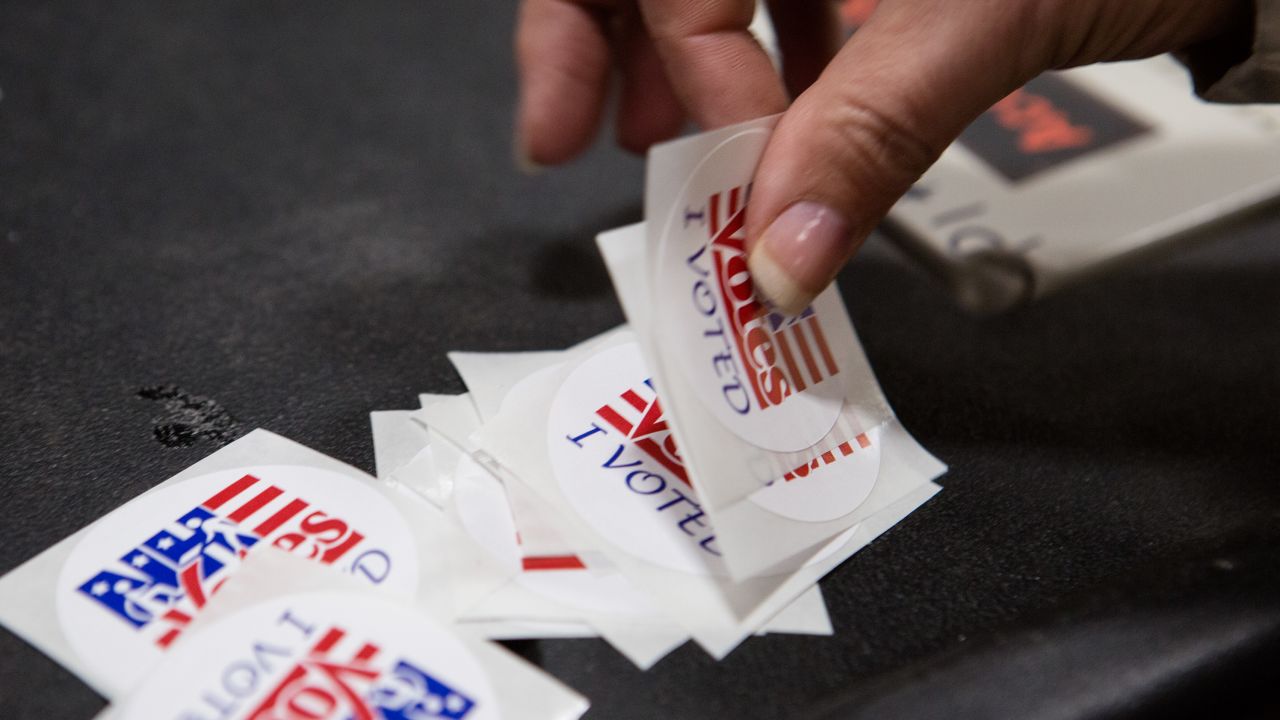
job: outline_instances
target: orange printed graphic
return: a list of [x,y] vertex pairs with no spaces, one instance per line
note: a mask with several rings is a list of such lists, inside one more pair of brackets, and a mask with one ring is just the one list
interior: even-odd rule
[[1018,135],[1018,149],[1025,154],[1037,154],[1086,147],[1093,141],[1094,134],[1091,128],[1072,124],[1069,117],[1046,98],[1032,93],[1024,89],[1018,89],[994,105],[989,111],[1000,126]]

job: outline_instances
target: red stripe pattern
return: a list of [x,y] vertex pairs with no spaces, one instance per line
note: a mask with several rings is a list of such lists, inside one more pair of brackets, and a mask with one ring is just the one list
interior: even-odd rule
[[757,404],[762,408],[778,405],[788,397],[839,373],[839,366],[830,348],[817,316],[809,309],[796,318],[786,318],[771,312],[755,298],[754,287],[746,273],[745,225],[746,199],[749,194],[749,186],[711,195],[708,200],[708,235],[723,310],[733,335],[735,350]]

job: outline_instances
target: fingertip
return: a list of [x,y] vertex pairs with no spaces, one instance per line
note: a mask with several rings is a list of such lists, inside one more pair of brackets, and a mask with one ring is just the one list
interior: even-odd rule
[[560,164],[573,159],[589,146],[600,123],[607,90],[611,60],[610,51],[598,11],[564,0],[526,0],[521,7],[515,42],[515,51],[519,73],[519,97],[516,113],[514,139],[517,166],[524,168]]
[[[896,15],[879,13],[853,36],[819,78],[792,105],[777,124],[756,172],[748,215],[749,245],[798,200],[817,201],[842,213],[856,241],[863,239],[971,120],[1010,90],[1012,79],[990,72],[992,57],[1004,58],[1009,49],[987,49],[999,39],[979,33],[961,23],[969,16],[952,14],[923,21],[900,13]],[[855,243],[851,241],[844,257],[848,257]]]

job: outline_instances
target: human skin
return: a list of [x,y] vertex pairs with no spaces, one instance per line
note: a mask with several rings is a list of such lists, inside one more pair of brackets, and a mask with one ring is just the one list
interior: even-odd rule
[[1044,70],[1143,57],[1188,48],[1249,22],[1252,0],[881,0],[858,31],[842,45],[834,3],[829,0],[775,0],[768,2],[782,57],[781,76],[748,30],[754,9],[753,0],[521,0],[516,36],[520,91],[516,123],[516,151],[525,166],[555,165],[571,160],[591,143],[602,120],[615,68],[620,82],[615,132],[620,145],[635,152],[676,135],[688,119],[708,129],[784,111],[755,174],[747,221],[749,264],[757,290],[782,311],[798,312],[825,288],[895,202],[975,117]]

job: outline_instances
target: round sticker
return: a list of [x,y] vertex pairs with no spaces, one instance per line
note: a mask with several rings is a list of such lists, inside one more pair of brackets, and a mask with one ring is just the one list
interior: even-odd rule
[[824,453],[809,463],[796,469],[749,496],[750,502],[788,519],[812,522],[822,522],[840,518],[857,508],[869,495],[878,476],[881,456],[879,427],[839,445],[835,450]]
[[671,433],[661,415],[655,391],[646,382],[647,375],[637,344],[627,343],[602,350],[579,365],[560,386],[549,410],[546,436],[552,468],[560,488],[576,512],[605,539],[635,557],[663,567],[695,575],[726,575],[710,522],[688,482]]
[[253,605],[192,636],[167,657],[121,707],[125,718],[178,717],[267,717],[328,718],[368,717],[407,718],[445,717],[469,720],[495,720],[502,715],[487,675],[480,663],[456,637],[430,618],[379,598],[347,593],[318,592],[283,596]]
[[89,671],[105,685],[125,692],[155,663],[253,547],[263,542],[342,570],[361,580],[411,595],[418,586],[418,560],[413,536],[394,506],[367,483],[347,475],[313,467],[268,465],[231,469],[184,480],[139,496],[93,525],[71,551],[60,572],[56,595],[57,614],[66,637]]
[[750,176],[768,138],[768,130],[759,127],[736,134],[710,151],[687,180],[664,223],[654,284],[660,346],[673,349],[674,361],[702,404],[720,423],[745,441],[770,451],[789,452],[804,450],[820,441],[832,428],[843,405],[844,390],[839,361],[828,345],[823,318],[839,315],[828,302],[816,313],[813,307],[794,318],[770,312],[756,296],[746,263],[745,218],[749,187],[735,184]]
[[[506,493],[501,483],[468,456],[463,456],[458,464],[453,497],[463,527],[472,538],[505,567],[518,573],[515,578],[521,586],[548,599],[571,607],[609,614],[641,615],[653,612],[651,603],[617,572],[604,573],[579,567],[572,569],[523,569],[525,557],[517,540],[517,531]],[[572,556],[567,550],[553,559],[566,559]],[[529,559],[548,559],[535,556]]]

